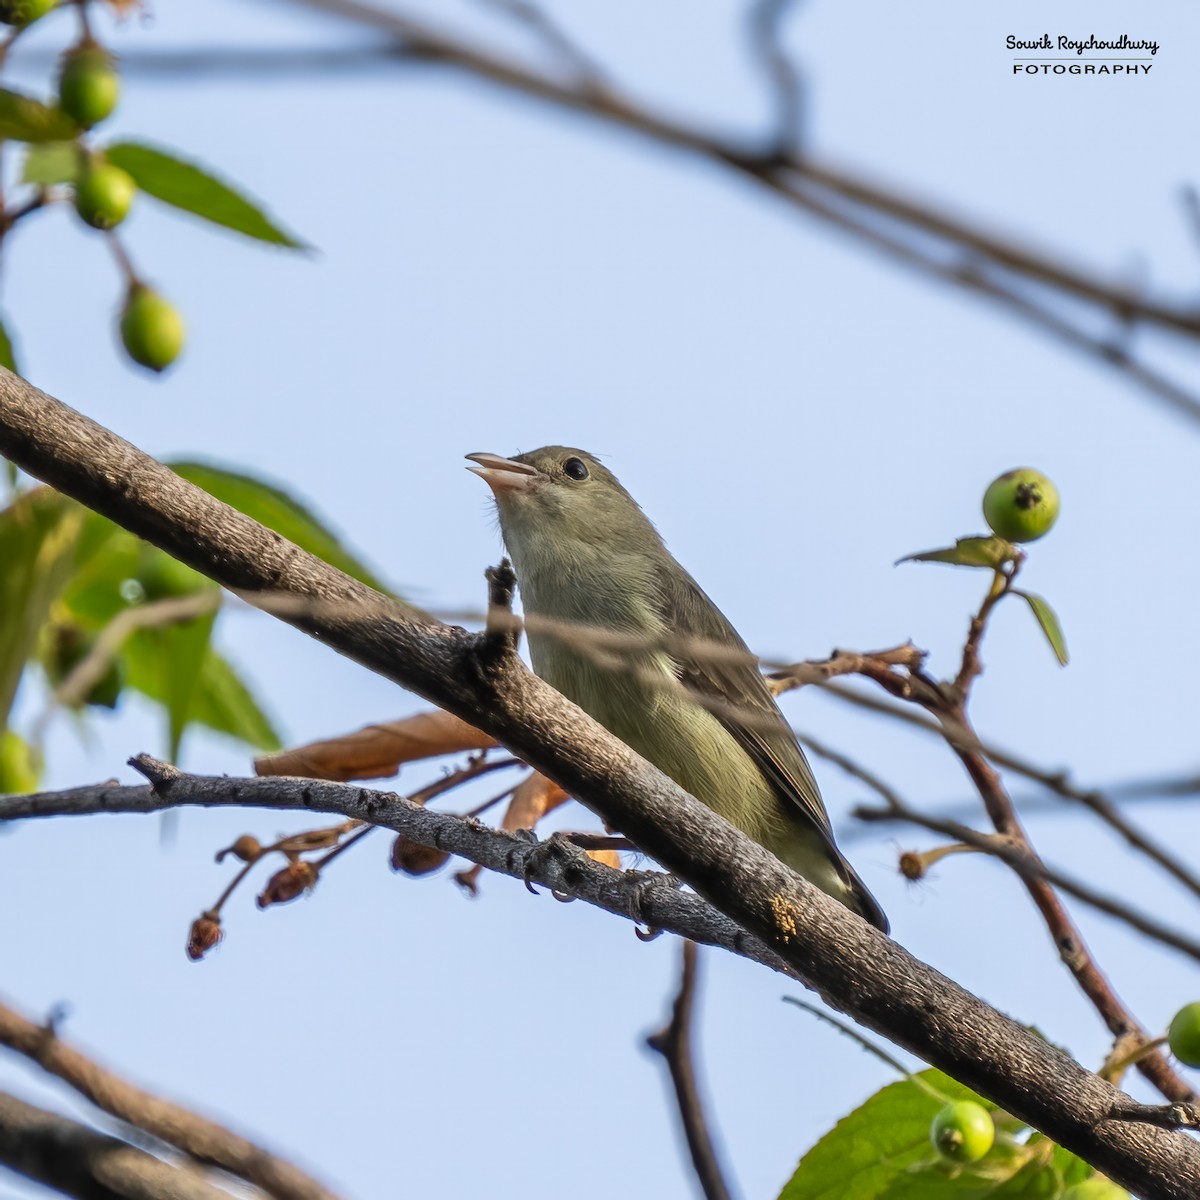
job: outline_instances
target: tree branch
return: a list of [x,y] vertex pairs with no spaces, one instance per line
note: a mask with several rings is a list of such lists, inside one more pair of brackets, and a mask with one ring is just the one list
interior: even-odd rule
[[[1133,358],[1123,340],[1093,336],[1085,323],[1074,324],[1029,293],[1030,283],[1054,301],[1083,302],[1111,321],[1114,330],[1126,331],[1138,324],[1157,326],[1191,338],[1200,338],[1200,311],[1151,300],[1139,291],[987,231],[923,201],[775,144],[765,151],[749,148],[653,112],[610,88],[561,82],[552,74],[530,68],[412,14],[360,0],[290,0],[294,3],[400,39],[413,59],[455,68],[494,84],[614,124],[659,143],[688,151],[762,184],[793,205],[925,275],[995,301],[1010,312],[1122,374],[1193,421],[1200,422],[1200,400],[1178,384]],[[795,72],[779,54],[767,58],[774,91],[795,109]],[[776,0],[758,0],[760,26],[765,13],[767,30],[787,5]]]
[[683,1127],[695,1171],[706,1200],[731,1200],[731,1194],[724,1178],[709,1131],[700,1096],[694,1068],[692,1048],[692,1021],[696,987],[698,952],[694,942],[687,940],[683,942],[680,987],[672,1007],[671,1017],[666,1027],[646,1037],[647,1046],[665,1059],[670,1074]]
[[36,1024],[0,1003],[0,1044],[22,1055],[58,1077],[110,1115],[147,1132],[205,1164],[216,1165],[252,1183],[279,1200],[337,1200],[336,1195],[296,1167],[220,1125],[135,1086],[105,1068],[59,1038],[53,1026]]
[[[115,435],[0,368],[0,452],[25,469],[234,591],[275,591],[342,604],[342,611],[315,617],[300,612],[288,619],[294,626],[482,729],[580,800],[777,954],[833,1006],[952,1075],[1149,1200],[1189,1200],[1200,1192],[1200,1146],[1166,1131],[1109,1117],[1122,1093],[910,954],[781,864],[774,856],[693,798],[524,667],[512,651],[388,600],[186,482]],[[369,621],[358,616],[360,604],[372,609]]]
[[9,1094],[0,1091],[0,1164],[63,1194],[83,1200],[169,1200],[231,1200],[231,1194],[209,1182],[192,1170],[168,1163],[117,1138],[102,1134],[67,1117],[33,1106]]

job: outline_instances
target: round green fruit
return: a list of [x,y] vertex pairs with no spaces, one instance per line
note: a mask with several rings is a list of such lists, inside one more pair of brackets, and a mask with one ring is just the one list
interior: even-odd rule
[[57,6],[57,0],[0,0],[0,22],[21,27],[27,26],[40,18]]
[[1068,1188],[1063,1194],[1062,1200],[1129,1200],[1129,1193],[1111,1180],[1101,1175],[1095,1175]]
[[948,1160],[959,1163],[969,1163],[977,1161],[986,1155],[994,1143],[995,1129],[992,1117],[986,1109],[974,1101],[957,1101],[946,1105],[934,1118],[930,1132],[931,1141],[938,1153]]
[[152,370],[161,372],[177,358],[183,347],[185,338],[183,321],[177,310],[160,294],[142,284],[136,284],[131,288],[120,319],[120,334],[125,350],[134,361]]
[[996,535],[1010,542],[1030,542],[1043,536],[1052,528],[1058,516],[1060,507],[1059,494],[1053,483],[1043,474],[1030,468],[1020,468],[1001,475],[988,486],[983,501],[983,511],[986,521]]
[[137,191],[136,184],[130,175],[119,167],[105,163],[98,163],[85,169],[75,186],[75,207],[81,218],[90,226],[103,230],[113,229],[125,219]]
[[116,107],[120,89],[120,78],[113,59],[103,48],[93,43],[87,43],[68,53],[64,61],[59,80],[59,102],[63,111],[83,128],[88,129],[107,118]]
[[1180,1009],[1172,1019],[1168,1032],[1168,1042],[1170,1050],[1179,1061],[1190,1067],[1200,1067],[1200,1002],[1193,1002]]

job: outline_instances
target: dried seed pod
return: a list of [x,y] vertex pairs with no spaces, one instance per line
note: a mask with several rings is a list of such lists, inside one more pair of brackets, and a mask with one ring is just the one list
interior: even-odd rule
[[421,876],[437,870],[449,860],[450,853],[434,848],[425,846],[398,835],[393,843],[391,854],[391,865],[393,870],[413,876]]
[[315,886],[318,876],[318,870],[312,863],[304,861],[295,861],[279,871],[269,880],[264,890],[257,899],[258,907],[265,908],[269,906],[291,902],[305,892]]
[[187,956],[192,962],[199,961],[221,941],[223,934],[219,915],[212,912],[205,912],[194,921],[190,929],[186,949]]

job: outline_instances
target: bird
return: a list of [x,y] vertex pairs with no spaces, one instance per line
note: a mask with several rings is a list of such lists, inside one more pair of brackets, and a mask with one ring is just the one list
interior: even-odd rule
[[884,912],[838,847],[812,769],[746,645],[730,622],[667,548],[657,530],[616,476],[592,453],[565,446],[548,446],[509,458],[481,451],[464,456],[493,492],[502,536],[521,592],[531,662],[536,673],[691,794],[776,855],[792,869],[885,933],[890,929]]

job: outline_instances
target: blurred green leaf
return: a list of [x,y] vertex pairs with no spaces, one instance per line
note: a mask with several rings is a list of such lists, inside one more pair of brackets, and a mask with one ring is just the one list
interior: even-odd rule
[[1060,665],[1064,666],[1068,664],[1069,659],[1064,635],[1058,617],[1049,603],[1040,595],[1013,588],[1013,594],[1023,596],[1028,603],[1038,624],[1050,645]]
[[53,604],[74,569],[77,549],[84,521],[84,509],[49,488],[39,487],[21,494],[0,513],[0,634],[0,727],[5,727],[17,687]]
[[74,122],[58,108],[49,106],[33,98],[8,89],[0,88],[0,139],[37,143],[62,141],[77,136],[78,129]]
[[17,368],[13,343],[4,323],[0,321],[0,365],[15,373],[19,373]]
[[81,153],[79,144],[75,141],[53,141],[29,146],[22,167],[21,182],[49,186],[57,184],[74,183],[80,171]]
[[246,236],[292,249],[308,249],[305,244],[278,226],[258,207],[241,194],[197,165],[187,162],[166,151],[142,143],[121,142],[105,148],[105,159],[128,173],[142,190],[163,202]]
[[228,661],[211,649],[203,665],[199,689],[196,696],[193,716],[200,723],[217,732],[226,734],[260,750],[270,751],[282,748],[281,738],[249,689]]
[[975,536],[957,539],[955,546],[947,548],[907,555],[897,561],[897,565],[908,561],[941,563],[963,566],[996,569],[1014,557],[1014,550],[1010,543],[996,537]]
[[346,550],[338,538],[304,506],[285,491],[248,475],[200,463],[183,461],[167,464],[184,478],[347,574],[386,594],[391,594],[383,583],[359,560]]
[[22,794],[36,791],[40,781],[42,767],[41,756],[23,739],[12,730],[0,728],[0,794]]
[[[188,631],[186,626],[140,630],[129,639],[123,657],[128,685],[164,706],[168,713],[169,730],[174,758],[188,722],[194,722],[263,750],[278,749],[281,741],[257,702],[231,666],[210,646],[211,617],[187,623],[200,628]],[[181,654],[186,677],[182,682],[171,678],[176,670],[175,654]]]

